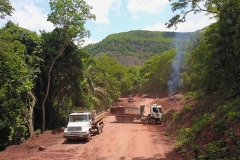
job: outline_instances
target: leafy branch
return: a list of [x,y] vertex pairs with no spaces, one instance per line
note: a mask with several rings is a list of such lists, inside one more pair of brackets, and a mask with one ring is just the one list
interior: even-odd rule
[[[170,19],[169,22],[165,23],[166,27],[168,28],[175,27],[176,30],[177,28],[177,24],[183,23],[186,22],[186,17],[189,13],[193,12],[194,14],[202,12],[207,12],[208,14],[212,14],[217,15],[221,12],[219,12],[220,5],[219,1],[213,0],[206,0],[203,6],[206,8],[204,8],[200,7],[200,2],[201,4],[202,0],[179,0],[178,2],[174,2],[170,5],[172,6],[172,11],[174,12],[178,10],[182,10],[180,14],[177,14]],[[188,10],[184,10],[190,5],[192,7]],[[170,2],[174,0],[169,0]]]

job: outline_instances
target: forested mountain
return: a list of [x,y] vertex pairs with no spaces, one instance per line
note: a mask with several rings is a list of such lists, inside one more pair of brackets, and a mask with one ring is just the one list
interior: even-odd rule
[[124,32],[120,33],[112,34],[108,36],[99,43],[87,45],[84,49],[91,55],[95,57],[102,55],[106,55],[114,58],[120,63],[125,66],[142,65],[145,60],[154,55],[160,54],[173,48],[175,48],[175,42],[184,40],[191,35],[191,32],[182,33],[180,32],[166,32],[152,31],[136,30],[134,31]]

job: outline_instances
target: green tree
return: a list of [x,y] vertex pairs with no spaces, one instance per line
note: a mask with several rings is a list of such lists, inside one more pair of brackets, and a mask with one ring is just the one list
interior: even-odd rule
[[111,81],[114,87],[114,89],[109,91],[111,93],[110,96],[112,96],[112,99],[117,99],[119,96],[120,95],[125,93],[127,89],[127,92],[130,86],[126,80],[128,79],[126,76],[127,72],[127,68],[123,66],[115,59],[109,56],[100,56],[98,57],[97,58],[97,66],[105,71],[107,74],[108,79]]
[[146,61],[144,63],[141,69],[140,70],[140,77],[142,77],[141,86],[141,92],[145,92],[149,93],[150,92],[163,91],[167,91],[167,83],[169,79],[169,76],[171,72],[171,64],[176,53],[176,50],[174,49],[167,51],[159,55],[156,55],[151,57]]
[[[193,52],[193,50],[197,49],[197,48],[203,39],[203,36],[205,32],[205,29],[203,29],[193,33],[190,37],[183,42],[183,46],[182,47],[184,51],[184,57],[182,65],[183,71],[181,74],[183,82],[182,90],[188,92],[192,91],[196,89],[190,81],[190,80],[192,76],[196,78],[197,77],[201,77],[200,74],[203,69],[197,72],[192,70],[198,65],[201,65],[193,61],[192,57],[195,56]],[[199,58],[204,58],[203,55],[199,55]],[[204,66],[202,65],[200,66],[199,66],[199,70],[202,66],[204,69]],[[195,85],[198,86],[197,83],[196,81]],[[193,71],[189,72],[187,72],[191,70]],[[202,51],[201,54],[204,54]],[[201,62],[199,61],[197,60],[197,62]],[[199,51],[201,51],[200,49]],[[201,80],[200,78],[199,80]]]
[[[8,134],[8,138],[11,144],[17,144],[23,141],[28,135],[33,136],[34,132],[34,127],[33,112],[36,102],[36,98],[34,92],[34,86],[36,82],[36,78],[40,73],[39,62],[43,61],[39,58],[40,48],[40,44],[41,42],[39,37],[36,33],[20,27],[9,21],[1,30],[1,42],[0,53],[2,57],[1,60],[1,75],[2,79],[1,83],[2,95],[4,97],[0,103],[2,106],[3,111],[1,116],[8,121],[13,124],[19,124],[8,128],[5,133]],[[12,101],[16,101],[15,106],[7,101]],[[7,107],[9,107],[11,113],[5,112]],[[10,118],[6,118],[8,114],[14,115]],[[11,87],[5,92],[4,90],[8,88],[10,85]],[[19,128],[18,125],[23,125]],[[13,140],[12,137],[16,137]]]
[[[49,91],[49,95],[46,102],[46,106],[48,106],[46,113],[47,117],[46,122],[48,129],[56,129],[53,127],[59,127],[65,124],[65,119],[68,114],[73,110],[73,107],[79,106],[83,106],[82,96],[83,92],[80,86],[81,81],[83,81],[83,71],[84,67],[83,60],[88,58],[89,56],[84,50],[80,49],[71,41],[66,48],[62,55],[55,64],[52,70],[51,75],[51,83]],[[45,88],[48,82],[48,72],[53,60],[57,56],[58,52],[65,40],[65,37],[62,36],[62,29],[56,28],[51,32],[47,33],[42,31],[42,39],[43,41],[41,58],[45,60],[41,65],[41,74],[39,77],[37,87],[39,100],[44,98]]]
[[[26,48],[24,53],[22,56],[22,58],[26,64],[26,67],[28,67],[29,74],[28,77],[35,85],[36,82],[36,77],[39,75],[40,71],[40,67],[39,63],[43,60],[39,58],[40,52],[41,41],[40,37],[35,33],[37,32],[32,32],[26,29],[20,27],[9,21],[5,26],[3,29],[15,35],[15,39],[19,41],[23,44],[24,44]],[[27,100],[25,100],[29,102],[26,108],[25,109],[26,114],[25,117],[24,117],[29,129],[30,136],[33,136],[34,132],[33,119],[33,112],[36,102],[36,97],[35,97],[33,92],[33,88],[26,93],[28,93]]]
[[171,3],[173,13],[174,12],[178,10],[181,10],[180,14],[177,14],[170,19],[168,23],[164,24],[168,27],[167,28],[173,27],[173,26],[177,28],[177,24],[182,23],[184,23],[186,20],[186,16],[191,12],[195,13],[194,14],[202,12],[206,12],[208,14],[212,14],[213,16],[214,17],[218,15],[220,13],[219,10],[221,6],[224,1],[226,2],[228,1],[222,0],[178,0],[177,2],[173,2],[173,0],[169,0]]
[[61,37],[64,37],[65,41],[63,42],[62,46],[59,50],[57,55],[52,62],[52,63],[48,72],[48,81],[45,96],[42,103],[43,121],[43,125],[42,130],[45,131],[45,103],[47,99],[49,93],[49,89],[51,80],[51,72],[55,63],[60,56],[61,56],[68,45],[71,42],[77,38],[80,42],[84,37],[89,36],[89,31],[85,30],[84,25],[87,19],[95,19],[95,15],[91,14],[90,11],[91,7],[87,5],[85,1],[81,0],[50,0],[49,4],[50,4],[51,13],[48,15],[48,19],[47,20],[51,22],[57,27],[62,29],[62,33]]
[[201,94],[210,94],[214,92],[221,92],[228,93],[228,96],[233,96],[239,94],[239,78],[240,72],[239,67],[239,25],[240,23],[239,18],[240,2],[236,0],[230,0],[219,3],[217,11],[219,12],[217,22],[204,29],[205,32],[201,41],[194,51],[189,54],[188,59],[189,66],[187,71],[184,77],[189,77],[185,80],[191,84],[191,88],[196,91],[201,92]]
[[2,137],[0,141],[0,148],[3,149],[7,146],[11,144],[18,144],[22,142],[27,135],[27,128],[25,124],[24,118],[26,115],[24,112],[27,105],[25,96],[26,97],[27,93],[26,92],[31,90],[33,86],[33,81],[29,77],[29,72],[31,72],[24,60],[25,46],[21,42],[16,39],[17,35],[5,30],[0,30],[0,75],[1,78],[0,81],[0,136]]
[[122,94],[126,94],[130,93],[130,94],[134,93],[138,93],[140,90],[140,85],[142,78],[140,76],[140,68],[142,67],[138,66],[130,66],[132,67],[127,67],[126,70],[127,70],[126,73],[126,84],[128,84],[128,86],[125,90],[121,90],[122,92]]
[[3,19],[4,19],[6,15],[12,16],[11,15],[13,12],[14,8],[12,7],[10,2],[8,1],[10,0],[0,0],[0,18]]
[[84,101],[85,99],[84,107],[88,109],[104,109],[108,108],[106,107],[109,103],[108,95],[109,97],[108,90],[110,90],[112,88],[112,84],[106,76],[105,71],[97,66],[95,60],[91,58],[90,58],[85,61],[84,75],[84,81],[82,81],[81,86],[83,88],[84,92]]

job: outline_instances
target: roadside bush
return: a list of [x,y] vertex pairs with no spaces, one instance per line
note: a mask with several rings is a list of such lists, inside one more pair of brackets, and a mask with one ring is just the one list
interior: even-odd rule
[[179,113],[179,111],[175,111],[171,113],[174,119]]
[[196,135],[192,132],[191,128],[184,128],[177,131],[177,140],[176,145],[179,146],[183,146],[181,145],[186,144],[193,141],[196,137]]
[[185,106],[184,104],[183,110],[187,112],[191,111],[191,107],[192,109],[191,105],[187,104]]
[[226,126],[224,118],[221,118],[219,119],[215,122],[213,124],[214,127],[217,132],[220,132],[226,129]]
[[203,126],[209,124],[212,119],[212,115],[208,113],[205,114],[200,116],[196,118],[194,118],[194,122],[191,128],[184,128],[177,131],[177,140],[176,145],[180,146],[184,144],[188,144],[193,142],[196,138],[198,134],[201,130]]
[[229,112],[228,115],[228,119],[240,119],[240,112]]
[[201,94],[197,92],[190,92],[186,93],[184,98],[186,101],[196,99],[201,97]]
[[205,113],[204,115],[201,115],[197,118],[195,118],[194,123],[192,126],[192,129],[195,134],[199,133],[200,132],[203,125],[208,125],[212,119],[213,116],[209,113]]
[[[228,155],[228,151],[229,152],[227,147],[221,147],[220,143],[221,143],[220,141],[218,142],[209,143],[204,149],[204,151],[207,156],[200,156],[199,159],[214,159],[219,160]],[[226,157],[225,159],[227,160]]]

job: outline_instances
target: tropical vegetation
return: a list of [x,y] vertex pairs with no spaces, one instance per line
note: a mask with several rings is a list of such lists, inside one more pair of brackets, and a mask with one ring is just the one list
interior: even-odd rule
[[[168,113],[167,117],[168,131],[167,135],[177,135],[177,144],[180,148],[180,152],[185,154],[190,159],[240,159],[240,137],[239,133],[240,109],[239,105],[240,99],[240,54],[240,41],[239,37],[240,29],[240,18],[239,14],[240,4],[239,0],[204,0],[181,0],[172,2],[173,11],[181,10],[181,14],[174,16],[166,25],[170,27],[176,27],[180,23],[184,22],[188,12],[206,12],[216,18],[216,22],[207,27],[193,33],[156,32],[146,31],[132,31],[110,35],[101,42],[80,48],[76,41],[81,44],[84,37],[89,36],[89,31],[84,28],[84,24],[87,19],[94,19],[95,15],[91,14],[91,8],[82,0],[60,0],[56,1],[50,0],[51,12],[48,16],[48,20],[54,24],[56,28],[50,32],[42,31],[39,35],[35,32],[22,28],[10,21],[6,23],[4,27],[0,29],[0,134],[0,149],[4,150],[7,146],[21,143],[38,132],[43,132],[47,129],[54,129],[65,125],[68,114],[76,109],[107,109],[113,105],[121,95],[136,93],[167,92],[171,96],[179,92],[185,94],[184,107],[181,111]],[[124,65],[116,59],[123,56],[141,58],[143,63],[136,65]],[[14,11],[9,1],[0,1],[0,13],[2,19]]]
[[[239,125],[239,113],[240,109],[239,104],[240,91],[239,84],[239,57],[239,23],[240,18],[239,14],[240,6],[240,2],[236,0],[232,0],[224,1],[220,0],[204,1],[198,0],[184,1],[180,0],[172,3],[172,9],[175,11],[180,9],[182,13],[175,16],[167,23],[168,27],[175,26],[180,23],[185,21],[185,18],[189,12],[206,12],[216,18],[216,22],[198,32],[195,39],[190,47],[185,47],[185,62],[183,68],[182,76],[184,83],[183,87],[186,97],[186,105],[183,110],[173,115],[176,117],[170,120],[172,125],[179,129],[177,133],[178,137],[178,143],[181,148],[181,152],[187,154],[188,158],[203,159],[239,159],[239,146],[240,142],[238,130]],[[179,126],[185,126],[180,128]]]

